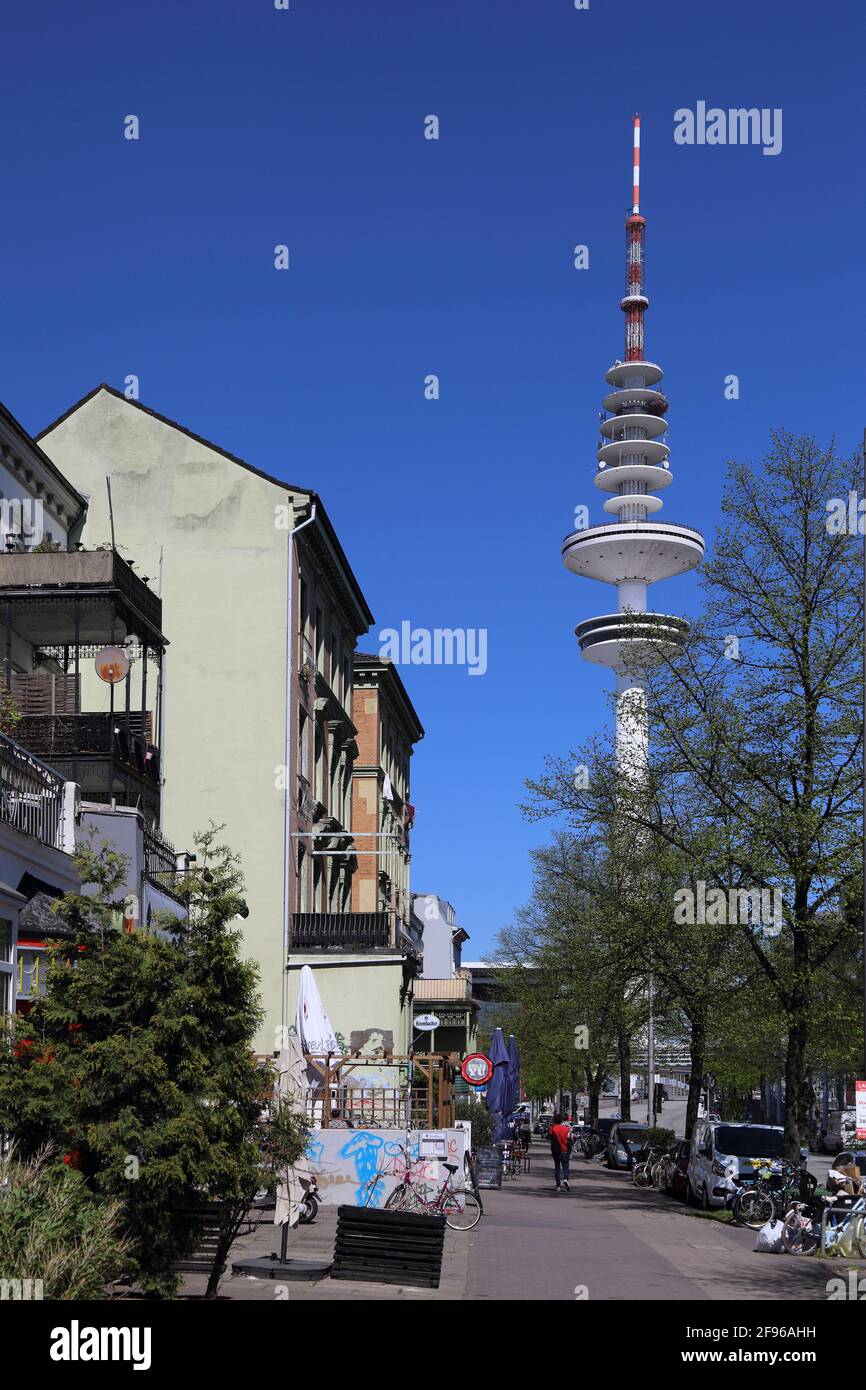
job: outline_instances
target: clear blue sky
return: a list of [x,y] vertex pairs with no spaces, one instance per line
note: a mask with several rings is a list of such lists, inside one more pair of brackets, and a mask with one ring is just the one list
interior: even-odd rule
[[[400,624],[489,629],[489,673],[478,679],[454,668],[406,668],[402,674],[428,733],[413,762],[413,886],[450,898],[470,936],[467,957],[482,954],[529,889],[528,851],[544,832],[521,822],[516,803],[546,753],[567,753],[608,719],[609,676],[579,659],[572,630],[576,621],[606,609],[605,589],[566,574],[558,550],[580,502],[600,521],[602,497],[592,485],[603,372],[622,351],[623,214],[629,197],[631,113],[643,113],[643,210],[648,218],[647,354],[666,368],[674,478],[662,514],[714,533],[725,459],[760,459],[775,425],[856,446],[863,428],[863,4],[733,0],[724,5],[597,0],[580,12],[568,0],[293,0],[285,13],[268,0],[152,0],[146,5],[11,0],[4,10],[0,136],[5,192],[0,241],[3,352],[0,397],[34,433],[97,383],[139,375],[142,401],[275,475],[320,490],[378,622],[375,631]],[[673,112],[696,104],[783,108],[783,152],[770,158],[756,148],[675,145]],[[699,600],[690,578],[653,590],[658,607],[689,613]],[[290,272],[273,270],[274,244],[289,244]],[[590,270],[572,269],[574,244],[590,246]],[[141,118],[139,143],[122,138],[126,114]],[[440,376],[441,400],[423,399],[425,374]],[[740,401],[723,399],[726,374],[740,376]],[[428,113],[441,119],[439,142],[422,139]]]

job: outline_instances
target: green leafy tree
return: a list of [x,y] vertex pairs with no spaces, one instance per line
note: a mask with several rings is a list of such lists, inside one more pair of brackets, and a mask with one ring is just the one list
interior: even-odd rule
[[55,949],[45,992],[19,1026],[12,1052],[0,1060],[0,1127],[13,1133],[25,1157],[50,1141],[101,1198],[121,1201],[132,1270],[147,1295],[172,1296],[180,1280],[174,1265],[193,1250],[199,1230],[202,1205],[221,1204],[227,1240],[240,1207],[248,1208],[257,1189],[274,1187],[280,1163],[293,1161],[305,1147],[303,1126],[269,1106],[273,1075],[250,1050],[260,1016],[255,965],[240,959],[241,936],[232,924],[244,908],[239,865],[213,828],[197,838],[197,869],[181,884],[189,918],[157,931],[127,935],[117,928],[126,863],[110,848],[83,848],[77,862],[85,890],[62,899],[58,909],[72,930],[71,938]]

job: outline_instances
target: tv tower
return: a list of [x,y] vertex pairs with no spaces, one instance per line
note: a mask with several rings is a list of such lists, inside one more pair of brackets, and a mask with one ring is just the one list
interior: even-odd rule
[[646,696],[643,672],[684,645],[690,627],[684,620],[647,609],[648,585],[692,569],[700,563],[705,549],[702,534],[689,527],[651,519],[663,506],[658,494],[672,482],[666,433],[667,398],[658,387],[664,371],[644,356],[644,314],[649,304],[644,284],[645,219],[640,212],[640,116],[633,116],[633,195],[631,211],[626,217],[626,277],[621,307],[625,314],[625,361],[617,361],[604,375],[611,390],[605,397],[595,485],[609,496],[603,508],[616,519],[568,535],[561,548],[565,565],[571,572],[616,586],[617,610],[580,622],[575,629],[583,658],[612,668],[616,675],[616,744],[618,764],[630,775],[640,777],[647,762]]

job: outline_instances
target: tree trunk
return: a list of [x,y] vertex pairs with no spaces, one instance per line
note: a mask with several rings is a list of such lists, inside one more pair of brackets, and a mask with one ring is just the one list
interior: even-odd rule
[[705,1052],[705,1028],[704,1017],[691,1021],[689,1050],[690,1054],[690,1069],[689,1084],[685,1122],[685,1140],[690,1141],[693,1129],[698,1117],[698,1111],[703,1079]]
[[598,1066],[594,1072],[588,1067],[586,1068],[587,1084],[590,1100],[590,1123],[593,1128],[597,1128],[600,1095],[605,1073],[603,1066]]
[[623,1121],[631,1120],[630,1051],[630,1038],[625,1029],[620,1028],[618,1032],[618,1044],[620,1079],[620,1094],[621,1098],[620,1111]]
[[786,1160],[792,1164],[799,1165],[802,1121],[802,1112],[806,1067],[806,1053],[807,1025],[804,1011],[797,1010],[789,1027],[785,1072],[784,1142]]

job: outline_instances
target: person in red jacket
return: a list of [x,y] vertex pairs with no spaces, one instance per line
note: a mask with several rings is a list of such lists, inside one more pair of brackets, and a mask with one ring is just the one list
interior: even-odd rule
[[564,1121],[561,1113],[556,1113],[550,1126],[549,1135],[552,1156],[554,1161],[556,1190],[560,1190],[561,1182],[566,1191],[570,1191],[569,1180],[569,1167],[571,1147],[571,1128],[569,1123]]

